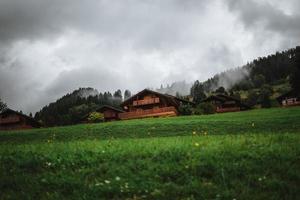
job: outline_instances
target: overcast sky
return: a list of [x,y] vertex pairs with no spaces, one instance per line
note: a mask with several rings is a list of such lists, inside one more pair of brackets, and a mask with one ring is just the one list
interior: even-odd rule
[[259,56],[263,56],[293,47],[300,44],[300,0],[119,0],[0,0],[0,97],[13,109],[21,109],[26,112],[36,112],[43,106],[69,92],[79,87],[93,87],[101,91],[111,91],[127,88],[134,92],[147,87],[157,88],[162,84],[185,80],[191,82],[197,79],[202,81],[221,71],[242,65]]

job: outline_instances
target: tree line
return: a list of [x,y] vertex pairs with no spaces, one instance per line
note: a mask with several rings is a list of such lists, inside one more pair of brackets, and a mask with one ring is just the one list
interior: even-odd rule
[[[113,106],[118,108],[123,100],[128,98],[131,96],[131,92],[129,90],[125,90],[124,94],[124,98],[121,90],[116,90],[113,94],[109,92],[99,93],[95,95],[87,95],[90,93],[95,94],[96,89],[90,88],[80,88],[71,93],[66,95],[59,99],[55,102],[43,107],[40,111],[35,114],[34,118],[39,121],[43,123],[44,126],[68,125],[80,123],[83,119],[83,117],[99,108],[104,105],[108,105]],[[83,96],[79,94],[86,94]]]

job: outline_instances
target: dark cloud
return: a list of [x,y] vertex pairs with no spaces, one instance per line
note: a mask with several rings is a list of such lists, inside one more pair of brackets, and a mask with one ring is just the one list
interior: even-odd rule
[[[299,12],[300,8],[300,2],[291,0],[287,1],[282,1],[281,0],[282,4],[272,4],[269,2],[249,0],[230,0],[228,4],[230,10],[238,14],[239,18],[241,19],[244,24],[246,28],[256,29],[258,33],[262,31],[269,31],[275,34],[280,34],[283,38],[288,38],[294,42],[300,42],[299,35],[300,37],[300,16]],[[282,5],[287,4],[292,5],[292,9],[289,13],[282,9]],[[273,2],[278,2],[277,0]]]
[[148,1],[129,0],[123,1],[89,0],[85,1],[77,0],[54,0],[50,1],[44,0],[2,0],[0,3],[0,41],[5,42],[10,42],[21,39],[27,40],[48,39],[55,38],[64,31],[73,30],[88,32],[104,38],[114,38],[114,40],[128,40],[144,47],[150,46],[151,48],[166,44],[167,45],[174,44],[186,36],[183,32],[177,30],[186,28],[191,25],[185,21],[190,20],[193,15],[198,12],[203,12],[206,0],[199,1],[195,0],[181,1],[176,0],[158,1]]

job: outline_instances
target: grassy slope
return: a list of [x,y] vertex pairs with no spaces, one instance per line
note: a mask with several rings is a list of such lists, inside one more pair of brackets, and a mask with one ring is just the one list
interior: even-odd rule
[[46,142],[49,140],[60,141],[95,139],[126,138],[142,138],[168,136],[175,136],[190,135],[192,131],[203,132],[207,131],[210,134],[232,134],[255,133],[273,133],[294,132],[300,130],[300,125],[299,121],[300,117],[300,108],[283,109],[281,108],[273,109],[261,109],[244,112],[230,113],[202,116],[188,116],[184,117],[152,119],[134,120],[94,124],[70,126],[31,130],[27,131],[1,132],[0,137],[0,143],[23,143]]
[[0,160],[1,164],[0,173],[0,199],[16,198],[21,199],[57,199],[61,198],[78,199],[122,199],[126,198],[149,199],[267,199],[297,199],[300,195],[300,108],[256,110],[247,112],[233,113],[205,116],[198,116],[158,119],[135,120],[102,124],[84,125],[15,132],[1,132],[0,137]]

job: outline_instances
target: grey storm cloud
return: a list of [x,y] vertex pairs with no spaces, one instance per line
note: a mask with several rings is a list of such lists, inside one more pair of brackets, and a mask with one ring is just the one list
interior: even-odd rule
[[[298,42],[299,42],[300,30],[300,12],[299,14],[300,6],[300,2],[297,0],[283,1],[278,5],[273,5],[269,2],[250,0],[229,0],[228,6],[230,10],[238,14],[238,15],[244,24],[247,28],[262,29],[270,31],[274,33],[280,34],[284,36],[292,38]],[[290,5],[291,9],[288,13],[283,8]]]
[[257,57],[295,46],[300,43],[299,38],[300,31],[298,10],[300,3],[296,0],[281,1],[277,0],[266,0],[262,1],[254,0],[164,0],[63,0],[0,0],[0,96],[10,107],[27,112],[35,112],[43,106],[65,94],[79,87],[93,87],[101,91],[121,89],[130,89],[133,93],[148,86],[154,88],[164,84],[180,81],[192,82],[197,79],[202,81],[212,76],[216,73],[235,67],[240,66]]
[[178,28],[184,28],[191,25],[185,22],[191,18],[194,12],[203,12],[206,0],[199,1],[195,0],[179,1],[180,0],[152,1],[147,0],[143,1],[132,0],[120,1],[96,0],[88,0],[84,1],[78,0],[53,0],[49,1],[45,0],[2,0],[0,3],[0,40],[10,42],[19,39],[35,40],[43,38],[47,39],[58,36],[62,32],[72,29],[86,32],[90,32],[99,36],[104,37],[126,40],[133,40],[137,43],[143,43],[143,48],[147,45],[159,45],[158,42],[165,43],[175,38],[179,40],[183,31],[178,31]]

